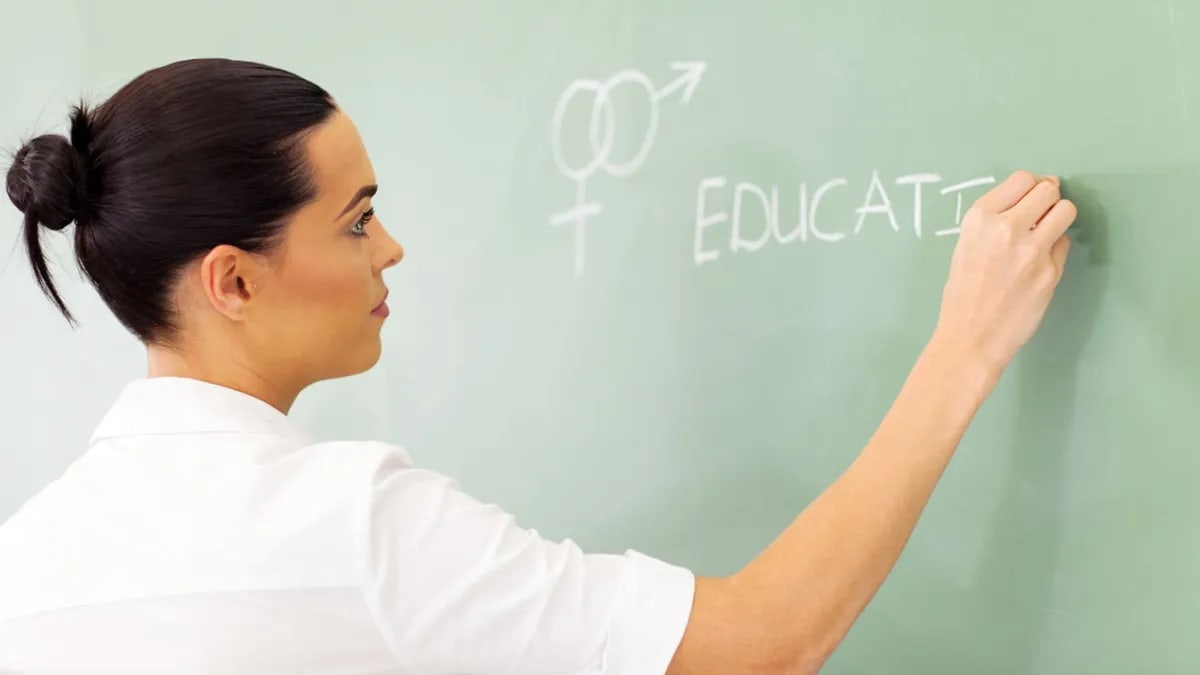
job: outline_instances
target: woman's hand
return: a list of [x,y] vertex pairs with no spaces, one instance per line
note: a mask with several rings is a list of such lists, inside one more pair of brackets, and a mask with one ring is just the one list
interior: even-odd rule
[[935,341],[959,346],[980,357],[996,378],[1037,330],[1062,275],[1070,243],[1065,233],[1078,214],[1072,202],[1061,198],[1058,178],[1050,177],[1038,178],[1027,171],[1019,171],[981,197],[965,215],[945,287]]

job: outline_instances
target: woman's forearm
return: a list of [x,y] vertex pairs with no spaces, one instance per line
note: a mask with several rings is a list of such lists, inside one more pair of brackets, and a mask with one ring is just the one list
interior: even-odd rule
[[882,423],[854,463],[781,534],[772,545],[729,581],[737,594],[754,607],[772,636],[774,644],[764,644],[768,653],[779,653],[779,658],[815,672],[836,647],[893,568],[931,494],[974,415],[998,376],[967,352],[934,339],[920,357]]

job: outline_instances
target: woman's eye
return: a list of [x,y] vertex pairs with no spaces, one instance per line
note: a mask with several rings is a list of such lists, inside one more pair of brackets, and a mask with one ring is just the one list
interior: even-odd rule
[[375,213],[375,209],[372,208],[367,211],[356,221],[352,227],[351,232],[354,236],[363,237],[367,237],[368,236],[365,230],[367,225],[372,219]]

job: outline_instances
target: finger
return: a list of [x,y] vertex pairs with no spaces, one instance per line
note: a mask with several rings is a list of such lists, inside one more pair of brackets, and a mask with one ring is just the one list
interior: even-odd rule
[[1059,237],[1055,242],[1051,248],[1050,254],[1057,273],[1057,279],[1061,280],[1071,244],[1070,238],[1064,235]]
[[1066,199],[1059,199],[1045,214],[1038,222],[1033,234],[1046,244],[1058,241],[1077,218],[1078,212],[1074,203]]
[[1006,212],[1023,228],[1032,228],[1039,223],[1052,207],[1060,200],[1061,194],[1058,186],[1053,181],[1045,180],[1039,180],[1034,188],[1029,191],[1020,201]]
[[1037,183],[1037,179],[1032,173],[1022,170],[1014,173],[1001,183],[991,189],[977,200],[976,205],[986,213],[1000,213],[1009,209],[1020,201]]

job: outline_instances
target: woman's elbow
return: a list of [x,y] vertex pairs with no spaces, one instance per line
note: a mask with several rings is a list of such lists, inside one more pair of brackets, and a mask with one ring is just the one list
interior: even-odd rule
[[807,620],[802,607],[783,607],[766,593],[736,577],[698,579],[695,601],[687,629],[668,675],[700,675],[710,673],[749,675],[817,675],[841,640]]

